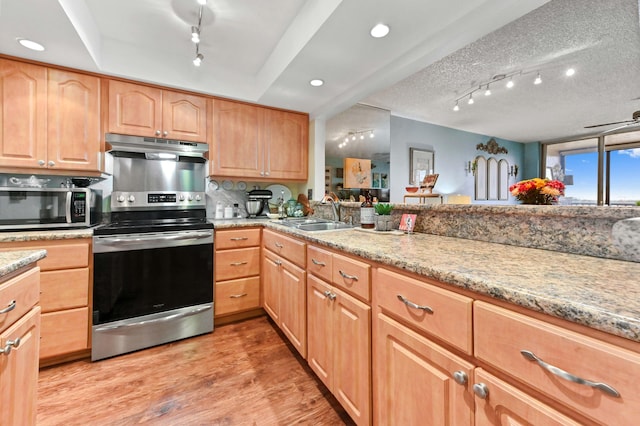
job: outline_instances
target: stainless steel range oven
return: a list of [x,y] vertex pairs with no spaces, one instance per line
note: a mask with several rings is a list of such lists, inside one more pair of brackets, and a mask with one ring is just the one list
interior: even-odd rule
[[[172,149],[170,144],[163,140],[156,142],[146,139],[139,149],[146,152],[141,156],[136,144],[139,138],[119,137],[111,143],[114,166],[114,187],[111,196],[111,219],[109,224],[96,228],[93,239],[94,267],[92,345],[92,360],[97,360],[148,347],[213,331],[213,225],[206,220],[206,208],[204,191],[206,167],[202,152],[206,150],[206,144],[190,144],[188,152]],[[127,144],[120,144],[122,138]]]

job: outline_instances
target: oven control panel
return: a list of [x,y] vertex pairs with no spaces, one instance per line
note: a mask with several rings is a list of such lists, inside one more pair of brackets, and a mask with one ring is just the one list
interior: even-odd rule
[[114,191],[111,196],[111,210],[116,211],[146,209],[169,208],[177,209],[186,208],[206,208],[206,198],[204,192],[187,192],[183,191],[177,192],[160,191],[150,192],[136,192]]

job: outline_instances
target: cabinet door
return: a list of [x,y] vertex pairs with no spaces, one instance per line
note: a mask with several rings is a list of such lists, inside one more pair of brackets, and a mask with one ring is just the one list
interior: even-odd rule
[[0,112],[1,116],[0,135],[0,166],[8,167],[31,168],[46,167],[46,107],[47,89],[46,68],[38,66],[0,59]]
[[280,320],[280,302],[279,298],[280,288],[280,265],[282,261],[278,256],[273,254],[267,250],[263,250],[262,270],[263,308],[279,326]]
[[40,354],[41,359],[57,356],[82,350],[89,348],[88,340],[89,332],[89,307],[78,308],[58,311],[42,314],[42,320]]
[[264,140],[265,146],[265,162],[266,166],[265,175],[271,178],[276,179],[307,180],[308,176],[308,117],[302,114],[273,110],[266,110]]
[[165,90],[162,94],[162,112],[162,136],[167,138],[200,142],[205,142],[207,138],[207,100],[203,97]]
[[257,178],[264,177],[263,147],[260,130],[264,119],[264,108],[234,102],[215,99],[213,103],[213,136],[211,142],[211,175],[222,176],[249,178]]
[[109,91],[108,107],[109,111],[108,126],[108,132],[115,133],[155,137],[162,136],[162,90],[155,88],[112,80],[109,84]]
[[478,368],[475,373],[475,383],[483,385],[488,392],[487,398],[480,398],[476,395],[476,426],[501,426],[524,425],[547,426],[577,426],[581,424],[563,415],[551,408],[483,370]]
[[333,390],[332,358],[333,354],[333,345],[335,337],[333,326],[332,306],[334,303],[329,296],[331,287],[320,279],[312,275],[308,275],[307,280],[307,328],[308,350],[307,359],[311,368],[322,381],[328,389]]
[[332,291],[336,296],[333,303],[334,333],[330,338],[334,339],[333,356],[333,365],[334,381],[332,390],[337,399],[358,425],[367,425],[371,423],[371,311],[370,307],[334,287]]
[[307,354],[306,327],[306,271],[283,259],[279,269],[280,285],[280,327],[283,332],[288,338],[304,359]]
[[100,166],[99,161],[101,146],[100,115],[100,79],[96,77],[53,69],[49,69],[48,98],[48,108],[47,167],[58,169],[92,171],[99,171]]
[[[375,358],[374,373],[375,424],[420,425],[440,426],[451,425],[474,425],[474,414],[473,396],[470,383],[473,377],[473,365],[465,361],[378,311],[376,321],[376,331],[374,337]],[[452,377],[455,372],[465,374],[466,384],[457,384]]]
[[39,341],[40,319],[40,307],[36,306],[13,325],[0,335],[0,347],[5,348],[8,341],[14,341],[19,338],[20,342],[18,347],[12,347],[10,354],[0,354],[0,411],[0,425],[36,425],[36,419]]

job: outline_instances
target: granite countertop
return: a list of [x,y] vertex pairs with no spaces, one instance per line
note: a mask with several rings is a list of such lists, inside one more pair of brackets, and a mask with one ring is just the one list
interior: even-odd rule
[[93,234],[93,228],[83,228],[81,229],[57,230],[43,230],[27,231],[5,232],[0,232],[0,243],[46,240],[78,239],[85,238],[92,238]]
[[[300,237],[306,240],[431,278],[468,290],[635,341],[640,341],[640,263],[598,258],[564,253],[420,233],[408,234],[367,231],[360,229],[313,232],[304,232],[280,225],[275,221],[261,221],[261,225]],[[255,226],[255,221],[229,223],[225,226]]]
[[25,266],[38,261],[46,256],[46,250],[16,250],[14,251],[0,252],[0,282],[3,277]]
[[[283,226],[278,220],[253,219],[211,220],[216,229],[261,226],[278,230],[309,241],[359,256],[366,259],[395,267],[458,287],[638,342],[640,337],[640,263],[563,253],[559,252],[421,233],[407,234],[367,231],[360,228],[335,231],[306,232]],[[90,238],[94,230],[88,229],[61,231],[41,231],[0,233],[0,242],[84,238]],[[36,261],[46,254],[45,250],[0,252],[0,277],[29,263],[30,256],[42,256],[30,261]]]

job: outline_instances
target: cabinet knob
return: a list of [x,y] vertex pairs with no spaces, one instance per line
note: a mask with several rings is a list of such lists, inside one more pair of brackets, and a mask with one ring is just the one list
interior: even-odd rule
[[468,376],[467,375],[464,371],[455,371],[452,375],[456,383],[457,383],[461,385],[466,385],[468,380]]
[[43,166],[45,165],[45,161],[43,160],[38,160],[38,165]]
[[50,167],[54,167],[55,166],[55,162],[51,160],[48,162],[48,166]]
[[168,131],[165,130],[163,133],[163,136],[168,136]]
[[265,176],[269,176],[271,174],[269,172],[265,172],[264,174]]
[[161,132],[160,130],[156,130],[155,135],[158,136],[162,133]]
[[265,176],[265,173],[264,172],[260,172],[260,173],[261,176]]
[[473,385],[473,391],[477,397],[478,396],[481,399],[485,399],[487,398],[489,394],[489,390],[485,383],[479,383]]
[[0,349],[0,354],[4,354],[8,356],[11,352],[12,348],[17,348],[20,344],[21,341],[19,337],[14,340],[8,340],[4,348],[5,349]]

